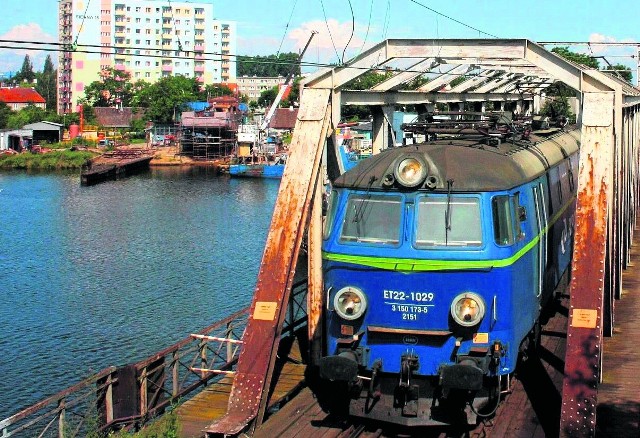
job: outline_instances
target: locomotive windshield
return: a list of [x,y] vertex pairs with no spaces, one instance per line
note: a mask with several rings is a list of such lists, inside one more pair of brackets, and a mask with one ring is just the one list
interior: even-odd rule
[[416,247],[447,246],[469,246],[476,247],[482,245],[482,235],[479,199],[470,197],[454,196],[426,196],[420,198],[417,205],[416,219],[417,223],[416,232]]
[[350,196],[348,202],[340,238],[340,242],[362,242],[388,244],[398,244],[400,239],[402,208],[402,198],[398,196],[385,196],[366,194],[356,194]]

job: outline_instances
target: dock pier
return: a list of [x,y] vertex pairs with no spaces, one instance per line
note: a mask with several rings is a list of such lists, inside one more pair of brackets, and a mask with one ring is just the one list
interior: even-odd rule
[[86,186],[92,185],[109,180],[116,180],[148,169],[151,160],[154,154],[149,149],[119,149],[107,152],[91,160],[84,165],[81,171],[81,185]]

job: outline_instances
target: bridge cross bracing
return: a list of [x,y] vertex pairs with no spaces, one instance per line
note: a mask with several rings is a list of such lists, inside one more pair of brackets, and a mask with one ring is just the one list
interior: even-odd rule
[[[369,105],[373,113],[373,153],[393,145],[389,120],[395,106],[420,105],[432,110],[437,103],[496,102],[501,107],[515,103],[517,112],[530,113],[539,105],[540,92],[559,80],[575,90],[578,101],[577,121],[581,129],[581,142],[574,251],[570,289],[570,308],[560,429],[562,436],[593,436],[595,432],[598,385],[602,376],[602,338],[613,333],[616,300],[621,297],[621,272],[627,265],[638,203],[638,145],[640,133],[640,91],[613,76],[564,60],[535,43],[524,39],[389,39],[376,45],[342,65],[322,70],[305,79],[301,85],[301,105],[292,140],[289,159],[281,184],[268,236],[246,332],[226,415],[206,430],[208,436],[232,435],[259,425],[264,418],[272,370],[302,236],[308,226],[309,246],[309,270],[308,323],[312,357],[320,352],[321,314],[324,300],[321,270],[321,221],[320,194],[324,180],[322,155],[326,150],[340,120],[342,106]],[[393,72],[390,78],[368,90],[348,90],[345,86],[352,80],[370,71]],[[430,81],[418,89],[407,89],[406,83],[423,74]],[[461,75],[466,79],[452,88],[450,83]]]

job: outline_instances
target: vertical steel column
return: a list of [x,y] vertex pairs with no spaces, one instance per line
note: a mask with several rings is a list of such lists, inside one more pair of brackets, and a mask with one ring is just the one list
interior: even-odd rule
[[253,426],[261,424],[265,412],[279,340],[290,294],[302,237],[308,222],[310,205],[319,171],[322,152],[330,122],[330,89],[305,89],[303,95],[290,149],[291,153],[281,181],[253,298],[248,321],[243,338],[244,343],[238,362],[226,415],[205,430],[206,436],[227,436],[241,433],[253,420]]
[[321,249],[322,241],[322,195],[323,191],[322,182],[323,176],[319,173],[315,183],[315,189],[312,206],[308,237],[309,241],[308,258],[308,286],[307,303],[308,325],[308,335],[310,350],[310,364],[317,364],[321,358],[322,352],[322,333],[323,327],[322,322],[323,302],[322,253]]
[[605,92],[584,93],[583,112],[576,218],[576,231],[572,265],[572,278],[570,288],[570,306],[562,399],[560,433],[562,437],[595,436],[597,388],[601,371],[602,337],[602,316],[604,295],[611,293],[605,286],[605,265],[607,253],[607,227],[609,211],[611,170],[614,151],[614,94]]

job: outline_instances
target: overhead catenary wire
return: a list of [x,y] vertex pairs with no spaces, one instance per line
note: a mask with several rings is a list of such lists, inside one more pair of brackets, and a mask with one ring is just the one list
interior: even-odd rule
[[475,27],[440,12],[426,5],[415,0],[409,0],[409,1],[422,7],[432,12],[450,20],[468,28],[478,32],[479,34],[483,34],[495,38],[500,38],[495,35],[481,30]]
[[352,27],[350,36],[343,50],[341,61],[342,64],[344,64],[344,57],[347,49],[354,35],[355,31],[355,18],[353,8],[351,1],[352,0],[347,0],[350,7],[352,20]]
[[295,0],[292,9],[287,23],[284,30],[283,35],[276,53],[276,57],[278,57],[288,30],[290,24],[295,10],[296,5],[298,0]]
[[340,57],[334,41],[333,38],[328,21],[326,13],[324,6],[323,0],[320,0],[320,2],[322,9],[325,22],[331,42],[335,52],[336,53],[337,61],[340,62]]
[[[115,46],[92,45],[80,45],[74,50],[70,51],[65,44],[49,42],[21,41],[0,39],[0,43],[10,43],[33,44],[33,46],[22,46],[18,47],[14,46],[0,45],[0,49],[29,50],[40,50],[50,52],[75,52],[91,54],[104,54],[103,50],[95,50],[108,48],[115,49]],[[367,71],[387,72],[391,71],[395,73],[407,72],[410,73],[425,73],[425,70],[418,70],[382,67],[358,66],[351,66],[347,64],[341,67],[347,69]],[[118,54],[127,57],[138,57],[159,58],[185,60],[193,60],[193,57],[185,55],[140,54],[131,53],[129,54]],[[289,66],[298,64],[297,62],[282,60],[265,60],[257,59],[251,60],[243,59],[243,61],[256,64],[285,65]],[[298,65],[310,67],[320,67],[329,68],[336,67],[335,64],[300,61]],[[202,52],[204,54],[213,56],[198,58],[201,60],[206,60],[219,61],[220,52]],[[224,54],[230,57],[247,57],[244,55]],[[437,74],[459,76],[459,74],[446,72]],[[47,47],[49,48],[37,47],[44,45],[63,46],[61,47]],[[490,78],[492,75],[479,74],[478,77],[483,77]],[[139,47],[129,47],[130,50],[143,49]],[[82,47],[92,48],[94,50],[83,50]],[[153,49],[155,52],[160,50]],[[109,53],[113,55],[116,53]]]

